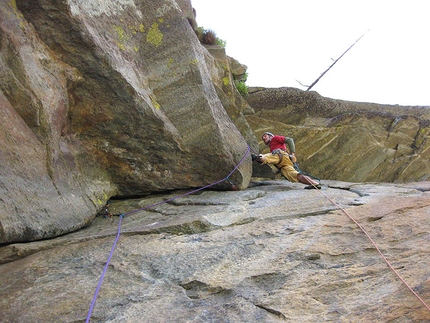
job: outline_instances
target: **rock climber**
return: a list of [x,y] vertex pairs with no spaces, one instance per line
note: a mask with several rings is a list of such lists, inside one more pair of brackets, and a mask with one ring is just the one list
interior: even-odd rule
[[307,185],[305,189],[321,189],[321,184],[310,177],[301,173],[294,167],[296,162],[295,149],[294,141],[292,138],[273,134],[270,132],[265,132],[262,136],[263,141],[270,149],[270,153],[256,155],[252,155],[252,159],[261,164],[272,164],[279,169],[282,175],[288,180],[292,182],[299,182]]

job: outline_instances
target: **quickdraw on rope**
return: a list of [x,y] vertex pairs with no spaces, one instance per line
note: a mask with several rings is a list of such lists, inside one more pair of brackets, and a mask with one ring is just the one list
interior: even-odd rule
[[[203,190],[221,183],[225,181],[229,182],[232,187],[237,189],[235,185],[231,182],[230,177],[238,168],[243,162],[250,152],[250,148],[249,145],[245,154],[239,162],[229,174],[223,179],[213,183],[178,196],[144,207],[140,209],[135,210],[119,215],[118,229],[115,240],[113,244],[108,258],[101,275],[96,289],[87,315],[86,322],[87,323],[89,322],[97,299],[98,294],[105,276],[112,257],[121,233],[121,225],[123,218],[127,215],[133,214],[141,211],[147,209],[154,207],[161,204],[167,203],[174,200],[197,192]],[[111,216],[106,207],[106,213]]]
[[228,181],[232,188],[232,190],[237,191],[238,188],[237,187],[227,176],[226,181]]

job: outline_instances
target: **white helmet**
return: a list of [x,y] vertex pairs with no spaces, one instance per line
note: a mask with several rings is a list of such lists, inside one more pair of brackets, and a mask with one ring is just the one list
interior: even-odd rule
[[270,132],[265,132],[265,134],[264,132],[262,136],[264,136],[266,134],[272,137],[274,137],[274,134]]

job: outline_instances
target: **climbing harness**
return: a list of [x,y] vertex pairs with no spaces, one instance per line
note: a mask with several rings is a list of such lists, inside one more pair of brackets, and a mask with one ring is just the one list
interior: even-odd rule
[[273,151],[272,152],[273,155],[278,155],[279,159],[279,162],[274,166],[276,167],[282,163],[284,156],[285,153],[286,155],[286,152],[280,149],[277,149]]

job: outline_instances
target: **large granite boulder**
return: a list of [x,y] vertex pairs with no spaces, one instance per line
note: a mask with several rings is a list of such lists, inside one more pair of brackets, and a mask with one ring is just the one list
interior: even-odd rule
[[[248,144],[258,144],[233,96],[226,95],[211,77],[219,72],[210,70],[218,67],[208,50],[201,45],[187,19],[193,12],[189,1],[164,1],[83,1],[18,0],[3,3],[0,9],[1,26],[0,69],[1,130],[0,181],[0,243],[46,238],[72,231],[89,223],[109,198],[143,195],[161,191],[205,186],[219,181],[215,189],[231,190],[231,183],[221,180],[237,166],[248,151]],[[249,183],[252,171],[250,158],[245,158],[230,178],[237,188],[244,189]],[[228,109],[223,106],[227,101]]]

